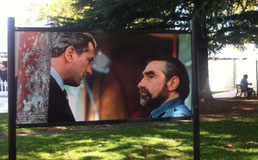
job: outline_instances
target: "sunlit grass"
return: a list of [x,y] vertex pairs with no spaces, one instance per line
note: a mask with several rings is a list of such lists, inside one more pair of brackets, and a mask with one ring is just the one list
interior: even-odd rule
[[209,159],[210,156],[213,159],[240,159],[253,160],[258,159],[258,115],[250,117],[240,117],[226,118],[213,120],[203,121],[200,123],[201,145],[201,154],[204,159]]
[[3,135],[6,134],[4,135],[8,134],[8,117],[7,113],[0,113],[0,135]]
[[[192,135],[181,139],[180,130],[177,134],[168,131],[168,128],[179,126],[176,124],[166,124],[168,125],[148,126],[135,127],[116,129],[101,131],[90,131],[66,134],[46,135],[42,136],[42,135],[27,137],[17,138],[18,159],[26,159],[30,156],[30,159],[100,159],[118,159],[116,160],[125,159],[182,159],[192,159],[193,148],[192,147]],[[158,130],[162,130],[164,127],[167,131],[159,134]],[[183,123],[180,125],[187,125],[191,128],[188,124]]]
[[[37,135],[17,138],[17,159],[44,160],[52,159],[57,160],[61,159],[64,160],[72,159],[79,160],[115,160],[146,159],[150,160],[183,159],[193,159],[193,144],[192,123],[188,122],[184,123],[180,122],[181,123],[159,124],[121,128],[117,129],[112,129],[92,131],[85,131],[63,134]],[[201,142],[200,146],[201,152],[201,159],[246,160],[253,160],[258,159],[258,115],[251,117],[239,117],[215,119],[201,121],[200,126]],[[7,139],[0,139],[0,159],[8,159],[8,150]],[[1,123],[0,131],[7,127]],[[0,115],[1,117],[7,118],[7,116]],[[6,121],[0,118],[0,122]],[[31,128],[33,133],[36,129]],[[62,130],[70,128],[59,128]],[[21,132],[19,128],[17,131]]]

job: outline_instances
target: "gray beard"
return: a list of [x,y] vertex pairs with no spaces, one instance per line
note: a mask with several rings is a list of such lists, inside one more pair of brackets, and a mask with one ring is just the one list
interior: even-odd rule
[[144,92],[148,94],[145,96],[140,96],[140,104],[145,107],[157,108],[158,107],[164,102],[166,101],[169,95],[168,94],[167,88],[165,84],[164,84],[162,89],[161,91],[156,98],[152,98],[152,94],[145,88],[141,88],[139,93]]
[[140,104],[145,107],[148,106],[148,102],[149,103],[151,99],[151,94],[150,96],[148,95],[146,96],[141,96],[140,99]]

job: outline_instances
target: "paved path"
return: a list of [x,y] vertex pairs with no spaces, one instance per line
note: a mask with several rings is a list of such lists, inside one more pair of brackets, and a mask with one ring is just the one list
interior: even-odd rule
[[[212,96],[215,98],[231,98],[235,97],[236,93],[236,90],[232,91],[226,92],[215,94]],[[8,111],[8,101],[7,97],[0,97],[0,113],[7,113]]]
[[[111,129],[126,128],[130,127],[141,126],[156,125],[174,123],[183,122],[192,122],[192,120],[174,120],[172,119],[168,121],[148,122],[128,123],[107,124],[102,125],[98,126],[99,125],[94,126],[90,126],[87,128],[76,129],[68,130],[58,130],[48,131],[38,132],[26,134],[17,134],[17,137],[23,137],[37,135],[46,135],[57,134],[72,133],[76,132],[93,131],[107,130]],[[6,139],[9,137],[6,135],[2,135],[1,134],[0,139]]]
[[5,97],[0,96],[0,113],[7,113],[8,111],[8,99],[5,95]]
[[216,98],[231,98],[235,97],[236,93],[236,90],[232,91],[226,92],[215,94],[213,94],[213,97]]
[[[68,133],[79,132],[97,130],[103,130],[119,128],[124,127],[129,127],[143,125],[150,125],[162,123],[171,123],[171,122],[146,122],[144,123],[135,123],[121,124],[107,125],[94,128],[90,127],[90,128],[77,129],[69,130],[58,130],[42,132],[39,132],[27,134],[17,134],[17,137],[21,137],[37,135],[44,135],[57,134]],[[236,90],[232,91],[215,94],[212,96],[215,98],[230,98],[235,97],[236,91]],[[3,106],[0,105],[0,113],[4,110],[6,113],[7,111],[7,107],[6,105],[5,109],[3,109],[4,108]],[[6,139],[9,137],[6,135],[2,135],[1,134],[0,139]],[[179,120],[182,121],[192,121],[190,120]],[[7,104],[7,99],[5,99],[5,104]],[[1,111],[1,107],[2,107],[2,110]]]

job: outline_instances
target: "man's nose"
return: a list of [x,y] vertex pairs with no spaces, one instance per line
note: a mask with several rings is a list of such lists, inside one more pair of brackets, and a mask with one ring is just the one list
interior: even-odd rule
[[138,83],[137,87],[140,88],[144,88],[145,86],[144,79],[140,79],[142,80]]
[[86,69],[87,76],[88,75],[92,75],[92,66],[90,64]]

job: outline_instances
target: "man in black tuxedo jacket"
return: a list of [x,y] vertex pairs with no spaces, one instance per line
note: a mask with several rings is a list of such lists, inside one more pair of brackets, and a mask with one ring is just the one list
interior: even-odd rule
[[48,118],[48,122],[74,122],[75,120],[68,101],[66,92],[63,85],[78,86],[82,83],[80,82],[85,79],[87,75],[92,75],[92,68],[91,63],[94,59],[95,55],[96,42],[94,38],[91,34],[87,33],[73,32],[61,32],[57,33],[53,33],[52,40],[52,51],[50,79],[49,98]]

